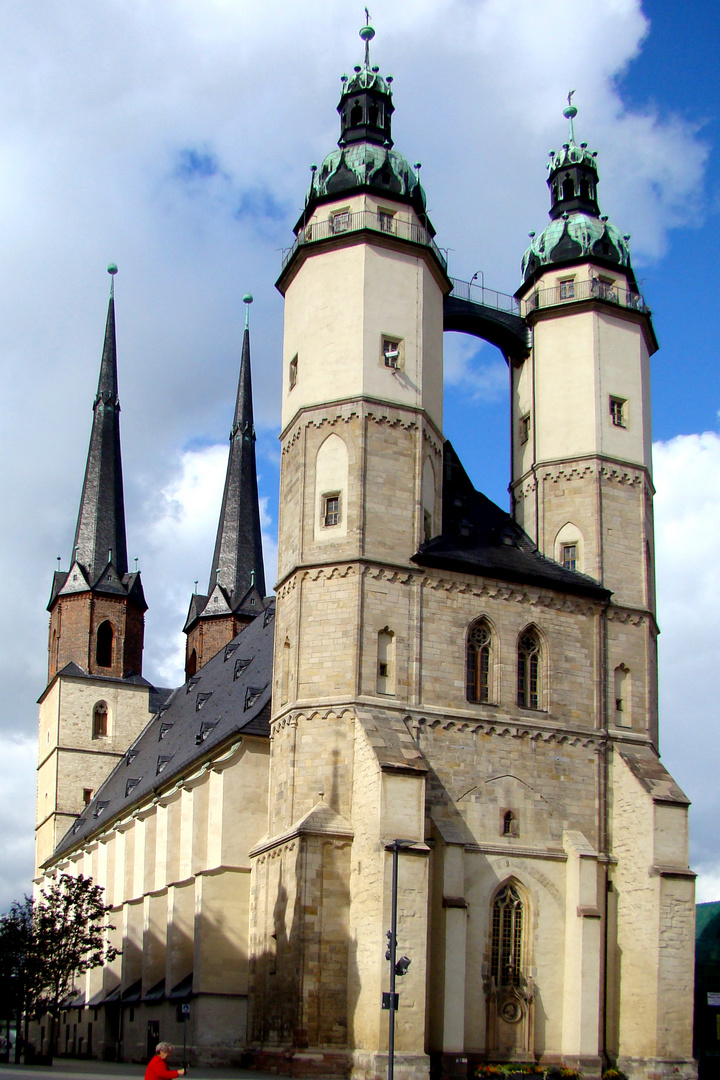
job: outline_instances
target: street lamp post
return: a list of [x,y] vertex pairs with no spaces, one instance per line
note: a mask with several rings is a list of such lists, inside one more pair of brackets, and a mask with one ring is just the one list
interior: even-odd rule
[[480,285],[482,292],[484,301],[484,271],[480,270],[474,273],[470,281],[470,288],[474,282],[476,278],[480,277]]
[[391,928],[389,939],[388,957],[390,964],[389,1027],[388,1056],[388,1080],[394,1080],[395,1005],[395,990],[397,973],[396,969],[397,961],[396,952],[398,883],[399,851],[415,846],[416,841],[403,839],[396,839],[387,847],[392,853]]

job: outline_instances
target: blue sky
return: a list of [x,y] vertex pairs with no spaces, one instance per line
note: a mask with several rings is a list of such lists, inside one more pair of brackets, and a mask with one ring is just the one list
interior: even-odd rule
[[[310,174],[337,139],[339,77],[361,58],[362,7],[342,1],[167,0],[156,6],[138,0],[9,2],[0,15],[0,221],[0,361],[3,378],[0,468],[5,511],[0,529],[3,706],[0,715],[6,750],[0,763],[0,908],[28,886],[32,845],[36,701],[45,684],[48,586],[58,553],[67,566],[82,479],[107,301],[106,263],[117,262],[116,295],[129,556],[139,555],[148,602],[145,662],[147,676],[167,685],[181,680],[182,626],[193,582],[209,573],[239,361],[245,292],[251,291],[254,392],[269,582],[275,556],[282,300],[273,287]],[[481,269],[487,286],[514,292],[527,235],[547,222],[546,153],[566,136],[562,112],[568,90],[576,90],[577,134],[598,150],[601,208],[631,240],[634,265],[662,348],[652,361],[656,475],[663,759],[692,799],[692,852],[704,899],[720,898],[720,853],[714,844],[720,797],[715,777],[720,744],[717,697],[708,673],[717,666],[715,615],[720,599],[717,540],[720,529],[720,462],[717,315],[719,44],[717,6],[696,0],[678,4],[615,0],[577,10],[557,0],[402,0],[380,0],[370,11],[377,31],[372,58],[395,78],[393,131],[398,151],[423,163],[422,178],[440,245],[450,248],[450,273],[465,280]],[[446,335],[446,430],[478,488],[507,506],[508,415],[505,364],[492,347]]]

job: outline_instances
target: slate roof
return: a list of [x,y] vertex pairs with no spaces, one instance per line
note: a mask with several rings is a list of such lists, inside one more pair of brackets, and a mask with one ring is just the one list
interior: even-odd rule
[[590,576],[569,570],[540,553],[535,544],[511,516],[474,488],[450,443],[446,441],[444,448],[443,514],[441,535],[422,545],[412,559],[418,566],[448,570],[553,589],[567,593],[592,597],[602,601],[609,600],[611,593]]
[[[85,475],[71,562],[77,560],[86,571],[92,584],[98,579],[110,560],[121,578],[128,573],[119,424],[120,407],[118,393],[114,299],[111,294],[108,310],[103,351],[97,392],[93,406],[93,421]],[[111,549],[112,559],[107,558]]]
[[245,326],[235,412],[230,437],[230,447],[222,505],[208,589],[209,597],[218,583],[228,594],[233,608],[241,601],[253,584],[262,598],[266,596],[256,469],[254,420],[253,415],[249,328]]
[[[104,682],[112,684],[118,683],[135,685],[149,688],[149,711],[153,713],[160,709],[174,692],[173,688],[156,687],[141,675],[129,672],[121,678],[114,676],[90,675],[74,662],[70,660],[56,675],[88,680],[95,684]],[[44,697],[51,684],[50,682],[41,696],[40,701]]]
[[97,831],[105,828],[113,819],[124,816],[154,793],[172,786],[174,781],[198,763],[211,758],[240,733],[269,737],[273,652],[274,602],[180,688],[173,691],[103,784],[56,848],[53,860],[71,851]]

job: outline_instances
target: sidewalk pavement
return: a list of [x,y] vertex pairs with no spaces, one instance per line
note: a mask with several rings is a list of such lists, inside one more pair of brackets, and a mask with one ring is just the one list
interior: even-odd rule
[[[124,1077],[134,1077],[138,1080],[142,1080],[146,1066],[142,1064],[113,1063],[82,1059],[56,1058],[52,1066],[43,1065],[37,1066],[28,1065],[0,1064],[0,1078],[8,1078],[13,1076],[18,1080],[70,1080],[75,1077],[81,1080],[113,1080]],[[191,1066],[186,1074],[189,1080],[277,1080],[277,1075],[265,1072],[236,1068],[214,1068],[210,1066],[198,1067]],[[169,1068],[179,1068],[181,1064],[176,1053],[168,1063]]]

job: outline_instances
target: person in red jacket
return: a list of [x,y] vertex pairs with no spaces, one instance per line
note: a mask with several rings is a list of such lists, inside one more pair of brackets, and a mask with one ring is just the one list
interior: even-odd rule
[[145,1080],[174,1080],[176,1077],[185,1075],[185,1069],[173,1070],[167,1068],[166,1061],[174,1049],[172,1045],[166,1042],[161,1042],[157,1044],[155,1056],[150,1060],[145,1073]]

